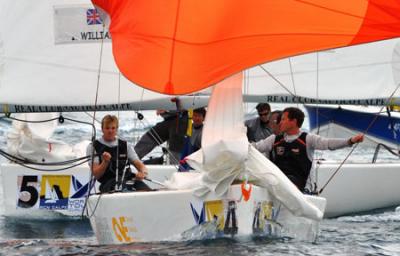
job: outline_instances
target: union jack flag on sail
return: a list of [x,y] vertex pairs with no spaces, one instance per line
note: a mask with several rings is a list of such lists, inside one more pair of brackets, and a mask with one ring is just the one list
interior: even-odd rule
[[88,9],[86,13],[87,15],[87,24],[90,25],[97,25],[102,24],[102,21],[100,16],[96,9]]

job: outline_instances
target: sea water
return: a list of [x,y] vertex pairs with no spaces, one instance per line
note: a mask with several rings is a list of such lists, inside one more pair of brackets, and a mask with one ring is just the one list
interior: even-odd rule
[[[400,209],[395,207],[370,212],[360,213],[356,215],[321,220],[319,239],[314,243],[297,241],[286,238],[241,237],[237,239],[230,239],[226,238],[179,241],[171,241],[105,246],[98,245],[88,220],[77,218],[67,218],[59,215],[13,218],[4,216],[3,201],[3,193],[0,189],[0,255],[127,255],[400,255]],[[55,138],[63,139],[70,143],[75,143],[91,137],[91,128],[78,124],[67,123],[56,129]],[[136,128],[133,124],[134,113],[125,113],[121,117],[120,135],[129,140],[133,140],[139,130],[144,128]],[[372,160],[373,148],[365,148],[359,147],[348,160],[358,161],[362,160],[367,162]],[[0,120],[0,147],[5,150],[6,146],[5,134],[11,125],[8,121]],[[320,155],[324,158],[343,159],[349,153],[349,149],[338,151],[334,154],[324,152]],[[382,153],[379,158],[393,159],[390,155]],[[153,123],[157,121],[157,117],[153,117],[148,123]],[[370,189],[383,189],[376,183],[376,187]],[[0,162],[5,162],[5,158],[0,158]],[[146,127],[146,122],[142,127]]]

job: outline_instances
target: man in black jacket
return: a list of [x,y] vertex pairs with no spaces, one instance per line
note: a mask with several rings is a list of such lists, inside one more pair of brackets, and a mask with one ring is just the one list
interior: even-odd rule
[[[117,138],[118,124],[117,116],[107,115],[102,119],[102,128],[103,136],[100,138],[94,141],[94,154],[99,154],[93,160],[92,172],[97,181],[101,182],[100,189],[101,192],[109,192],[115,189],[117,174],[118,176],[118,182],[124,184],[126,180],[131,179],[135,177],[134,188],[137,190],[151,190],[142,180],[147,176],[148,172],[146,166],[141,162],[133,148],[128,142]],[[135,175],[128,169],[126,169],[131,162],[138,171]],[[91,143],[87,149],[87,154],[92,155],[93,148]]]
[[307,133],[300,130],[304,120],[304,114],[299,108],[290,107],[283,110],[280,122],[280,135],[272,135],[265,139],[253,144],[260,152],[265,153],[274,164],[302,191],[304,190],[312,165],[314,150],[333,150],[351,146],[356,143],[362,142],[364,137],[361,133],[348,139],[324,138],[318,135]]

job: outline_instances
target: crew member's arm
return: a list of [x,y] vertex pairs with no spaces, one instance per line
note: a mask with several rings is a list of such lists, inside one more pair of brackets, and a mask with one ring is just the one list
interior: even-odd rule
[[308,134],[307,139],[307,143],[310,142],[310,147],[315,149],[322,150],[333,150],[343,148],[363,141],[364,136],[363,134],[359,134],[348,139],[326,138],[324,138],[318,135],[312,134]]
[[137,170],[136,177],[134,178],[141,180],[145,178],[147,176],[148,172],[147,168],[139,158],[136,153],[132,145],[133,144],[128,143],[127,154],[128,152],[128,158],[129,160],[134,166]]
[[145,165],[141,161],[137,159],[138,160],[133,160],[132,163],[138,171],[136,175],[136,179],[142,180],[143,179],[148,175],[148,171]]
[[266,155],[269,155],[270,151],[271,152],[273,145],[275,141],[275,137],[277,137],[273,134],[264,139],[259,141],[255,143],[251,143],[256,149],[262,153],[266,153]]
[[111,155],[107,152],[103,152],[102,156],[102,160],[100,164],[95,162],[93,164],[92,168],[92,172],[94,176],[96,179],[100,179],[104,174],[106,170],[107,169],[111,159]]

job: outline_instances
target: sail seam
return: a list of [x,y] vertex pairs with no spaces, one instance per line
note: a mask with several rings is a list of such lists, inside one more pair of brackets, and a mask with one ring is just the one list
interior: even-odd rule
[[164,91],[169,94],[172,94],[173,92],[173,86],[171,82],[172,78],[172,74],[174,61],[174,57],[176,41],[176,37],[178,26],[179,17],[180,5],[180,0],[177,3],[177,7],[175,21],[175,25],[173,35],[172,39],[171,37],[172,42],[171,49],[171,53],[169,69],[169,75],[167,83]]

